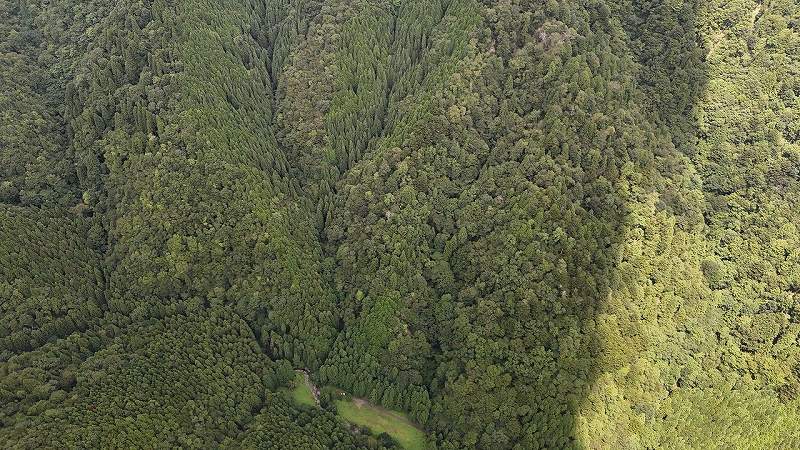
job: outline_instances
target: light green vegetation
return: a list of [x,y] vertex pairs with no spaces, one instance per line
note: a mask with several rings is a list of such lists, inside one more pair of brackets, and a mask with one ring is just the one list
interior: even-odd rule
[[[374,405],[363,399],[354,399],[352,400],[334,400],[339,417],[346,421],[355,425],[367,428],[376,436],[382,433],[386,433],[396,440],[404,449],[412,450],[426,448],[426,434],[404,414]],[[305,375],[301,372],[296,372],[291,393],[291,397],[297,405],[317,406],[312,391],[315,386],[305,379]],[[335,397],[342,398],[348,398],[344,392],[335,388]]]
[[339,416],[351,423],[368,428],[375,434],[386,433],[392,437],[406,450],[426,449],[426,438],[424,432],[417,427],[403,414],[375,406],[365,401],[357,399],[353,401],[335,401]]
[[295,377],[294,386],[291,392],[293,400],[298,404],[301,405],[315,406],[316,404],[310,386],[306,382],[304,376],[301,372],[297,372]]

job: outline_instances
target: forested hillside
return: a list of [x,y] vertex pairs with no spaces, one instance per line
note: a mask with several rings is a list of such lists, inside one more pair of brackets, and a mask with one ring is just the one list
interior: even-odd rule
[[[409,445],[396,433],[357,426],[337,409],[347,400],[405,418],[429,449],[653,448],[800,448],[800,6],[796,0],[3,0],[0,4],[0,446],[4,448],[207,448],[390,449]],[[311,400],[296,402],[297,370],[307,374]]]

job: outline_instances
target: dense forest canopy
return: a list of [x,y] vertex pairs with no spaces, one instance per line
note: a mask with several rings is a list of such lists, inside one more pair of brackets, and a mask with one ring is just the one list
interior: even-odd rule
[[[352,425],[336,412],[342,396],[403,414],[425,435],[424,449],[631,448],[800,448],[800,4],[793,0],[5,0],[0,3],[0,445],[4,448],[91,448],[124,447],[370,449],[402,448],[395,436]],[[308,406],[287,396],[297,370],[322,389]]]

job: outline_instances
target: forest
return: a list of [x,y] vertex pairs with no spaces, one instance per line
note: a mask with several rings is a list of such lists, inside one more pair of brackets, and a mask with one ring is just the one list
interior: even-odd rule
[[1,0],[0,5],[0,448],[163,448],[432,450],[623,449],[800,449],[800,2],[793,0]]

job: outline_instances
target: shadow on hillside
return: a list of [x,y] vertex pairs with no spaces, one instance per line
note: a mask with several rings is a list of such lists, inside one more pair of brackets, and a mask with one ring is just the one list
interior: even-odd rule
[[[593,277],[608,275],[610,280],[596,298],[597,306],[577,319],[588,338],[588,347],[579,350],[588,371],[587,381],[570,394],[581,398],[569,403],[572,423],[564,447],[603,448],[640,448],[649,445],[634,422],[655,412],[646,409],[644,399],[649,392],[626,392],[628,380],[611,379],[621,375],[635,377],[655,368],[641,368],[643,353],[649,345],[647,327],[659,327],[641,315],[641,322],[630,310],[637,307],[632,292],[646,288],[639,282],[645,270],[634,266],[621,251],[623,246],[640,245],[651,239],[643,229],[635,227],[626,215],[641,205],[642,194],[631,197],[616,213],[603,212],[613,233],[606,238],[613,242],[605,259],[612,261],[613,267],[598,268],[591,264]],[[693,112],[694,106],[705,89],[707,82],[704,50],[699,44],[696,19],[701,4],[700,0],[684,0],[681,5],[661,0],[639,0],[613,12],[627,33],[630,54],[639,65],[636,81],[642,112],[656,131],[656,141],[646,143],[645,151],[652,152],[653,168],[659,174],[653,179],[643,178],[638,186],[646,192],[655,191],[660,193],[656,208],[666,210],[680,228],[703,219],[681,205],[681,192],[672,192],[657,180],[681,176],[682,165],[676,163],[684,155],[691,158],[696,152],[697,126]],[[643,391],[658,385],[661,380],[645,379],[636,381]],[[636,124],[643,128],[649,124]],[[639,337],[629,333],[642,333]]]

